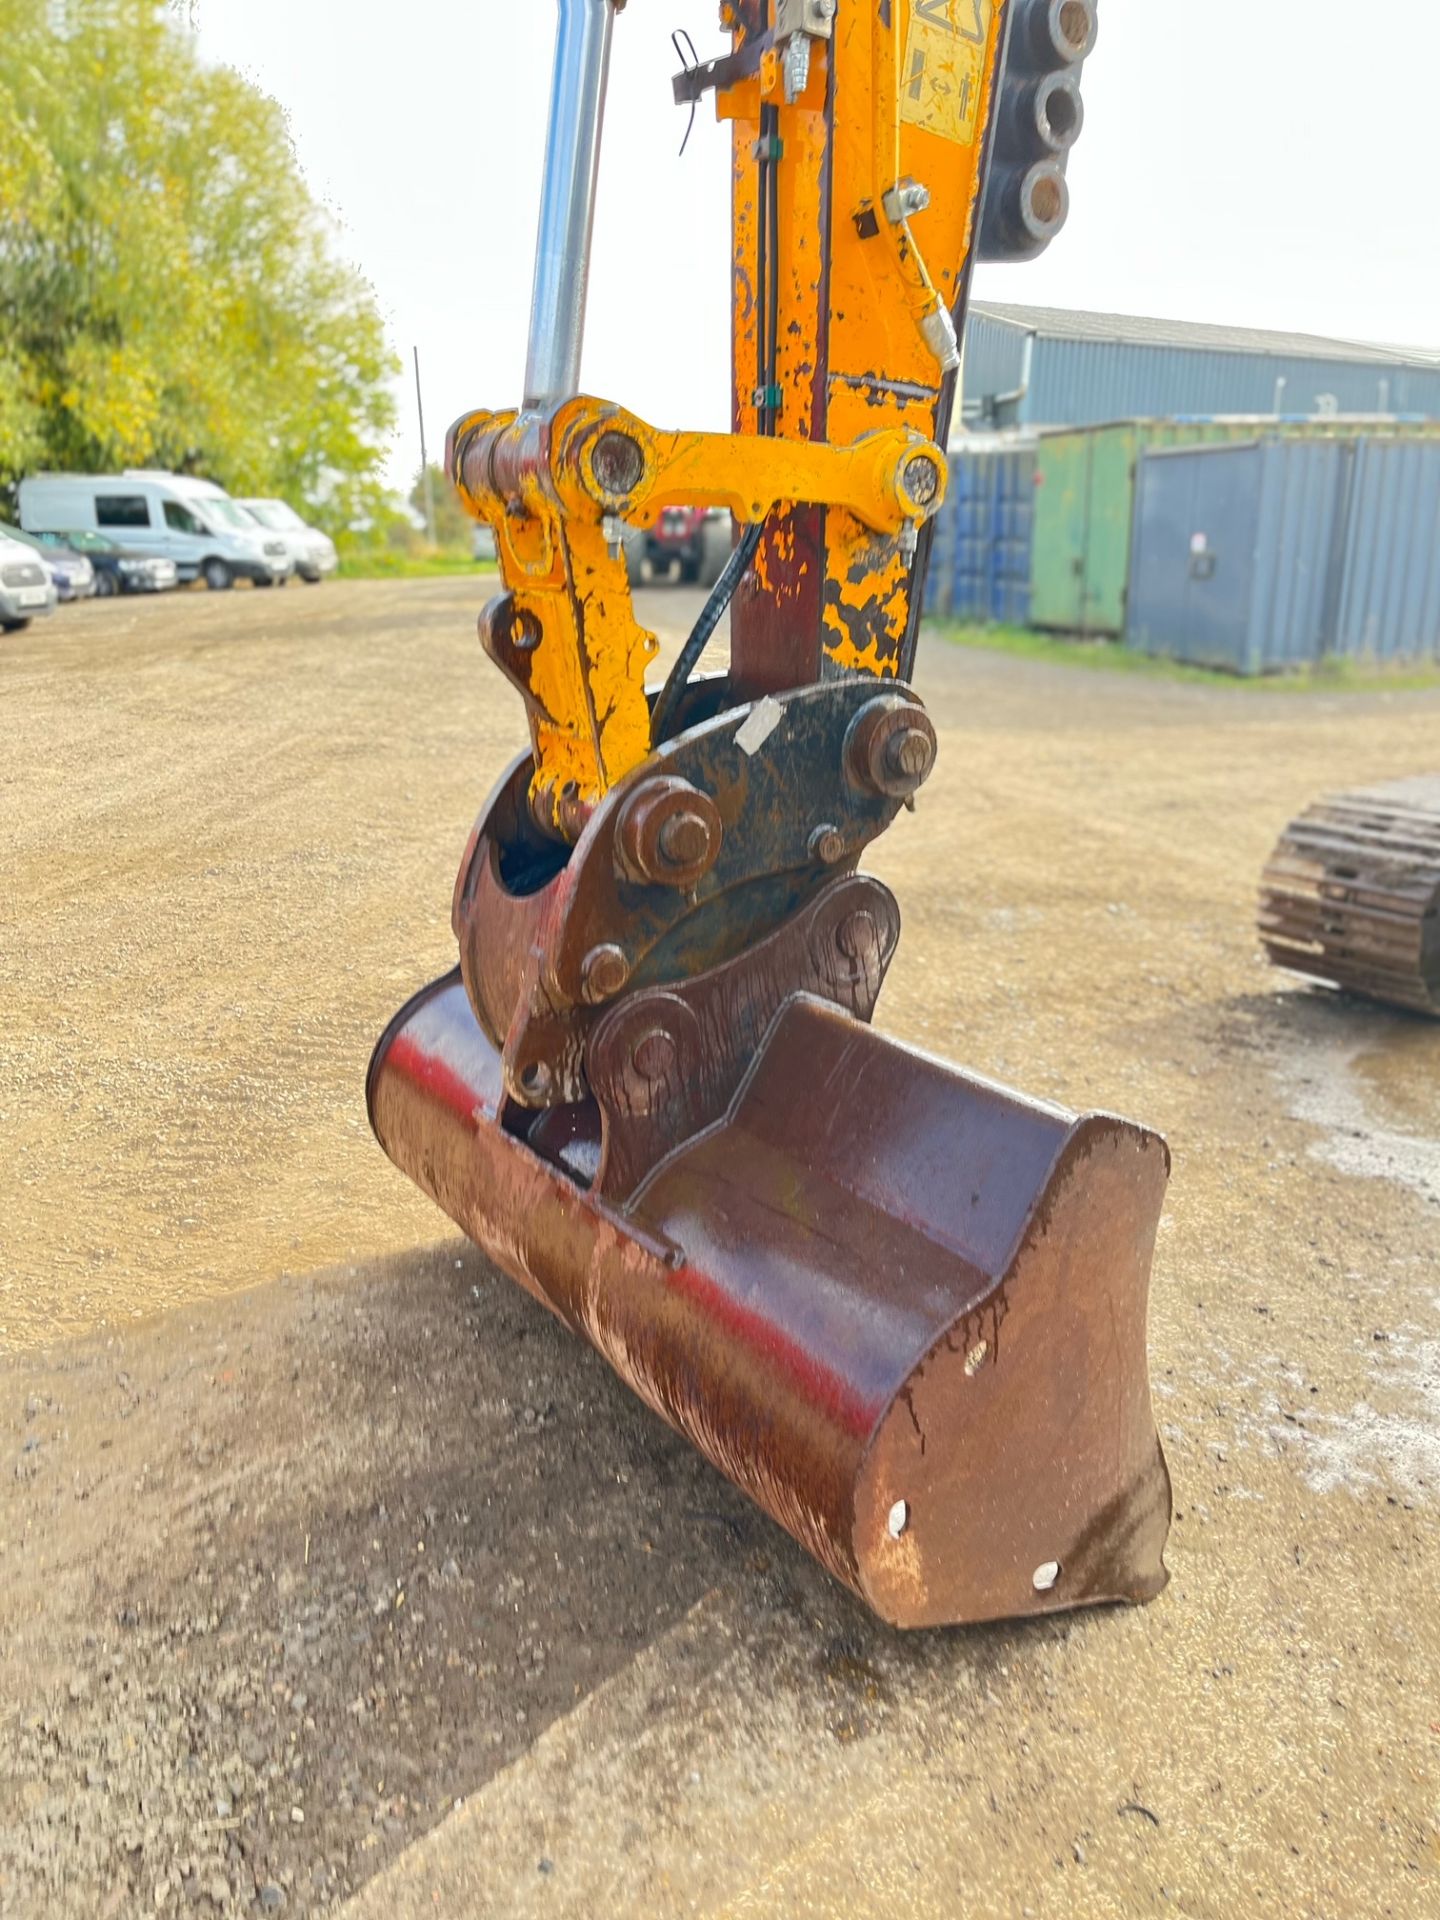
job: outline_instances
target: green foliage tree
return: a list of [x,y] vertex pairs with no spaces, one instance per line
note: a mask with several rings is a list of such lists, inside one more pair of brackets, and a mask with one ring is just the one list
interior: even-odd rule
[[82,472],[145,464],[204,474],[237,492],[283,495],[338,531],[374,510],[382,494],[377,471],[394,418],[393,362],[371,289],[337,253],[335,230],[303,181],[281,108],[231,70],[204,66],[183,20],[159,0],[0,0],[0,488],[40,465]]

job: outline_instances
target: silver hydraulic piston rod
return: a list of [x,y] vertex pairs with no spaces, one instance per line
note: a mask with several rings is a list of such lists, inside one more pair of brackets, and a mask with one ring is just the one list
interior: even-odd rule
[[558,0],[558,17],[533,289],[524,403],[527,410],[544,407],[578,391],[600,149],[615,0]]

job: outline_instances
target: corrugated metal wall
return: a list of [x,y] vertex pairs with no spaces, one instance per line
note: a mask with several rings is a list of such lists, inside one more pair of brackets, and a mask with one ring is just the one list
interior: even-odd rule
[[1286,379],[1281,412],[1299,417],[1315,414],[1324,395],[1332,398],[1341,412],[1367,413],[1379,411],[1440,417],[1440,371],[1385,364],[1036,336],[1030,363],[1028,392],[996,417],[988,408],[997,396],[1017,391],[1025,374],[1027,335],[1022,328],[975,313],[967,321],[963,417],[997,425],[1086,425],[1134,417],[1273,412],[1278,378]]
[[1440,655],[1440,447],[1366,442],[1359,448],[1349,511],[1343,586],[1334,643],[1344,655],[1391,660]]
[[1174,421],[1138,420],[1040,435],[1037,450],[1031,621],[1039,627],[1080,634],[1119,637],[1124,630],[1137,459],[1142,448],[1256,440],[1276,431],[1281,437],[1440,436],[1440,423],[1362,422],[1340,418],[1276,425],[1252,418],[1247,420]]
[[1252,674],[1317,663],[1327,657],[1440,661],[1440,443],[1274,439],[1242,446],[1146,451],[1139,461],[1126,642],[1136,650]]
[[[1015,391],[1021,384],[1024,368],[1026,334],[1021,330],[972,311],[966,322],[962,376],[963,390],[962,407],[967,418],[976,402]],[[1050,424],[1067,424],[1072,416],[1065,414]]]
[[926,587],[925,612],[974,622],[1024,625],[1029,622],[1035,466],[1033,447],[954,454],[951,459],[949,491],[937,523]]
[[1319,411],[1323,395],[1331,397],[1340,412],[1390,412],[1440,415],[1440,374],[1394,366],[1239,353],[1115,345],[1101,342],[1040,339],[1036,341],[1029,392],[1017,416],[1019,423],[1091,423],[1133,416],[1269,412],[1274,409],[1277,379],[1286,379],[1280,412],[1307,416]]

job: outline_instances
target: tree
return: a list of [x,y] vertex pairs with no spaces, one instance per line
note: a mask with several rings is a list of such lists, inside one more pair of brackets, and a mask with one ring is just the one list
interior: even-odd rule
[[0,39],[0,487],[39,465],[89,472],[145,464],[201,473],[238,492],[283,495],[338,530],[374,505],[380,493],[377,471],[394,418],[393,360],[371,289],[337,253],[333,226],[305,186],[280,107],[231,70],[203,66],[191,36],[160,0],[5,0]]

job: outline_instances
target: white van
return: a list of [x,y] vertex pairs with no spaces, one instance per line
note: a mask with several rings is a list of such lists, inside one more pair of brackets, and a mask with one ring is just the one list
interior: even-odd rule
[[268,532],[214,483],[154,470],[132,470],[118,476],[42,475],[22,480],[19,490],[19,520],[24,531],[36,533],[101,532],[118,539],[130,552],[172,559],[182,581],[201,577],[211,589],[226,589],[242,578],[266,587],[285,581],[293,566],[285,542]]
[[338,568],[338,552],[332,540],[320,529],[309,525],[284,501],[273,498],[246,498],[238,502],[263,527],[286,542],[297,575],[308,584],[316,584]]

